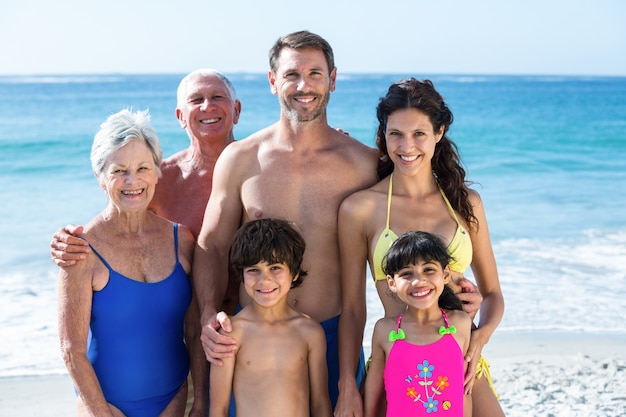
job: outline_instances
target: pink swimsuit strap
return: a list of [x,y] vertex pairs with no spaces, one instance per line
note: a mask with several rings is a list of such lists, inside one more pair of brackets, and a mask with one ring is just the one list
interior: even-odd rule
[[[442,313],[445,324],[445,329],[449,328],[449,323],[448,318],[446,313],[443,309],[439,308]],[[403,315],[401,313],[398,317],[397,322],[396,332],[398,332],[399,331]]]

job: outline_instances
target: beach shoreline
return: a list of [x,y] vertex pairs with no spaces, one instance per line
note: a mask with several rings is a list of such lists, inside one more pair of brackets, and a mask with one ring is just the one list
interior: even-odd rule
[[[483,352],[491,366],[491,373],[507,417],[546,416],[621,416],[626,407],[626,335],[555,332],[529,332],[496,332]],[[10,377],[0,377],[0,415],[9,415],[14,417],[33,416],[44,417],[75,416],[74,392],[69,374],[57,375]]]

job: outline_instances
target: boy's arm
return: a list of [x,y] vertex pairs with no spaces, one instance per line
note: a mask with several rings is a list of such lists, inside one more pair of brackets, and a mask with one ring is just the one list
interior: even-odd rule
[[309,339],[309,356],[308,360],[309,374],[311,414],[312,417],[327,417],[332,415],[331,405],[328,393],[328,376],[326,358],[326,341],[324,332],[322,328],[318,323],[314,323],[315,329]]
[[222,358],[223,366],[210,366],[209,381],[210,379],[209,394],[209,417],[228,417],[233,384],[236,356],[231,357]]

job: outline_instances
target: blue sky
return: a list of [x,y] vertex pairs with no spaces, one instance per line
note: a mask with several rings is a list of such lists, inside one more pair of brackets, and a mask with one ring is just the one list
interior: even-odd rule
[[614,75],[626,76],[626,1],[618,0],[473,0],[376,0],[343,1],[333,0],[264,2],[253,0],[166,0],[2,0],[0,4],[0,74],[184,73],[200,67],[213,67],[225,72],[266,72],[268,67],[267,52],[279,35],[306,28],[325,37],[334,48],[337,66],[340,72],[371,72],[477,74]]

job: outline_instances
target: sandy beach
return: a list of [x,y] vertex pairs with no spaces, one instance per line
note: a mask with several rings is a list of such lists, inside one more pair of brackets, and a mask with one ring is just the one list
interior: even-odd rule
[[[496,333],[483,353],[491,363],[491,372],[504,409],[508,417],[550,416],[554,417],[593,416],[605,416],[616,417],[626,415],[626,336],[567,333]],[[75,416],[74,396],[70,378],[66,375],[15,377],[0,378],[0,415],[16,417],[31,416],[46,417]]]

